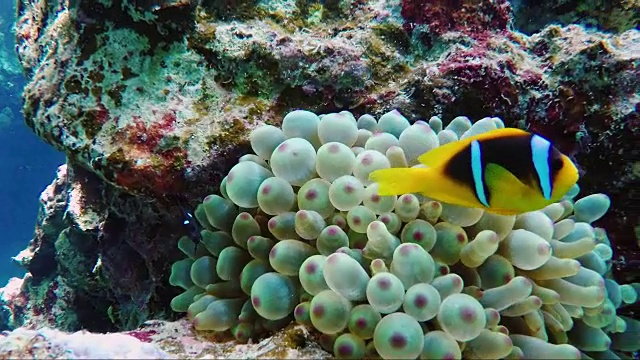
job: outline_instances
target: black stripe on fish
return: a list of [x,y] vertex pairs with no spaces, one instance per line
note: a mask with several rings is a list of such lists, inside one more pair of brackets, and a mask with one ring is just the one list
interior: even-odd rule
[[[533,186],[537,185],[538,189],[542,189],[539,179],[538,173],[535,168],[533,162],[533,155],[531,147],[531,142],[532,134],[524,134],[521,136],[506,136],[480,140],[479,143],[481,158],[482,169],[483,175],[486,164],[493,163],[502,167],[511,173],[519,179],[526,185]],[[456,181],[464,184],[474,191],[479,202],[482,202],[477,193],[472,170],[472,163],[471,144],[457,154],[453,155],[444,168],[444,174]],[[482,185],[486,195],[487,202],[491,205],[491,194],[484,180]]]
[[448,177],[472,190],[476,196],[476,198],[480,203],[485,205],[490,204],[491,195],[484,181],[484,172],[485,164],[480,143],[480,156],[481,170],[480,179],[482,188],[484,191],[484,197],[478,194],[472,168],[472,146],[470,143],[469,145],[456,154],[452,156],[445,166],[444,169],[444,174]]

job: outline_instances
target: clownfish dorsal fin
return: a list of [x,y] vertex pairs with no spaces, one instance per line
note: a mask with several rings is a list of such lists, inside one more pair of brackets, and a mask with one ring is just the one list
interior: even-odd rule
[[515,128],[502,128],[469,137],[440,146],[433,149],[418,157],[418,161],[429,167],[436,167],[445,164],[452,156],[466,148],[472,141],[477,140],[481,142],[484,140],[500,137],[513,136],[521,136],[528,133],[523,130]]

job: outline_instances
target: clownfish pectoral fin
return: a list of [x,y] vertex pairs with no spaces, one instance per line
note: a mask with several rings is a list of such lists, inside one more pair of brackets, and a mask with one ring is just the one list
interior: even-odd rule
[[490,163],[485,166],[484,176],[485,182],[491,194],[491,207],[500,208],[509,208],[508,204],[512,204],[515,202],[520,202],[524,200],[523,198],[532,192],[530,188],[508,170],[494,163]]
[[484,178],[487,185],[492,191],[500,190],[501,191],[507,190],[509,188],[514,188],[527,187],[524,183],[509,171],[503,167],[494,163],[488,163],[485,168],[484,174]]
[[380,169],[372,172],[369,177],[369,181],[377,182],[379,186],[378,190],[378,194],[382,196],[399,195],[409,193],[419,193],[425,188],[425,181],[429,176],[429,169],[421,168],[389,168],[385,169]]

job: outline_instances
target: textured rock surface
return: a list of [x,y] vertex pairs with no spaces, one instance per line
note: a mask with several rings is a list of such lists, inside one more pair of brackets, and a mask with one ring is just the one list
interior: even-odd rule
[[0,336],[0,358],[42,358],[57,359],[80,358],[155,359],[179,359],[184,358],[211,359],[265,358],[302,359],[325,359],[331,357],[311,340],[309,333],[299,326],[293,326],[276,335],[252,344],[238,345],[231,341],[220,338],[216,339],[196,334],[188,322],[184,320],[174,322],[156,321],[147,322],[139,329],[122,333],[97,334],[84,331],[71,334],[48,328],[44,328],[37,331],[21,328]]
[[14,292],[8,302],[4,295],[4,310],[10,314],[8,327],[16,327],[22,324],[54,327],[67,330],[85,329],[96,331],[112,331],[119,328],[131,329],[139,325],[149,315],[162,316],[166,307],[166,296],[175,292],[167,289],[168,258],[176,258],[174,237],[184,235],[189,229],[183,226],[178,205],[146,201],[121,192],[80,167],[64,165],[59,168],[56,179],[41,195],[41,207],[34,237],[28,247],[16,257],[29,271],[19,293]]
[[217,189],[217,183],[246,148],[244,142],[248,129],[280,119],[291,108],[306,108],[319,113],[349,109],[357,115],[367,112],[378,114],[396,108],[411,119],[441,115],[445,124],[457,115],[502,117],[507,125],[526,127],[544,134],[577,159],[584,176],[581,184],[586,193],[607,192],[612,198],[612,211],[598,224],[605,227],[627,262],[619,262],[621,270],[630,269],[637,246],[633,230],[639,221],[633,211],[638,187],[637,145],[640,135],[638,108],[640,88],[640,35],[635,29],[619,34],[588,32],[579,27],[549,27],[529,37],[510,31],[511,9],[507,1],[462,2],[461,10],[444,1],[426,3],[422,0],[310,3],[302,1],[201,1],[199,5],[185,1],[150,2],[136,7],[126,0],[89,2],[18,0],[17,36],[20,58],[30,78],[24,93],[26,122],[41,137],[68,155],[69,166],[43,195],[44,206],[34,240],[22,258],[31,273],[20,296],[25,305],[19,305],[15,324],[49,324],[73,331],[81,327],[97,330],[132,329],[149,316],[162,317],[175,290],[167,289],[168,264],[176,260],[176,240],[191,230],[183,225],[184,208],[191,209],[197,200]]
[[609,31],[624,31],[638,27],[640,20],[640,3],[636,0],[619,0],[603,1],[595,0],[579,1],[573,0],[547,1],[517,0],[512,2],[515,14],[515,27],[519,30],[527,33],[531,33],[539,30],[545,26],[552,23],[565,25],[572,24],[579,24]]

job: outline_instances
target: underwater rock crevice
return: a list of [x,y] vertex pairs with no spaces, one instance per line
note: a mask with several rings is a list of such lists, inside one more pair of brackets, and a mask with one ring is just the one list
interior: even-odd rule
[[[21,253],[18,259],[30,272],[25,281],[22,292],[23,303],[2,301],[2,307],[12,315],[8,327],[28,326],[37,327],[47,325],[69,331],[84,329],[100,332],[135,328],[149,317],[165,317],[167,297],[176,295],[167,284],[168,279],[166,259],[176,257],[174,247],[177,240],[167,241],[165,236],[171,233],[172,237],[190,234],[190,229],[179,220],[184,216],[177,205],[158,205],[157,201],[131,196],[105,182],[93,173],[70,161],[59,168],[57,178],[42,194],[39,221],[30,247]],[[156,293],[168,293],[167,295],[158,297]]]

